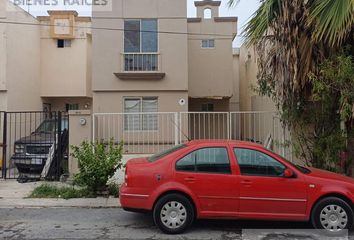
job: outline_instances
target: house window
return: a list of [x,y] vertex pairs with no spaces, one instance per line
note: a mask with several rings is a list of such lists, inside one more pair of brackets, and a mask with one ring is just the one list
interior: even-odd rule
[[67,112],[71,110],[79,110],[79,104],[66,104],[66,112]]
[[71,47],[71,40],[58,39],[57,42],[57,48],[66,48]]
[[214,104],[210,103],[206,103],[208,104],[202,104],[202,111],[205,112],[213,112],[214,110]]
[[202,39],[201,47],[204,48],[214,48],[215,46],[215,40],[213,39],[204,39],[203,41]]
[[130,97],[124,99],[124,110],[125,114],[124,123],[124,129],[127,131],[153,131],[158,130],[158,115],[155,113],[158,112],[158,97]]
[[157,56],[158,48],[158,23],[156,19],[143,19],[139,20],[124,20],[124,58],[125,64],[124,71],[157,71],[158,67],[158,54]]

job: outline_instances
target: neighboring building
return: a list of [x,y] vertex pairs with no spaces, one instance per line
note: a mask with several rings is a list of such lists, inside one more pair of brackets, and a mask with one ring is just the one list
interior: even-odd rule
[[234,64],[238,66],[239,70],[239,75],[240,83],[239,87],[240,99],[240,111],[276,111],[276,107],[274,102],[270,98],[266,97],[259,96],[257,92],[254,91],[254,89],[257,85],[258,63],[256,50],[254,46],[247,47],[244,43],[239,50],[239,60],[237,63],[235,60]]
[[[90,109],[92,104],[91,77],[91,50],[92,46],[91,25],[91,17],[79,17],[76,11],[49,11],[49,17],[37,17],[42,25],[48,25],[51,27],[42,27],[41,32],[41,95],[44,106],[53,110],[65,111],[69,110]],[[61,27],[53,27],[53,25],[61,25]]]
[[237,32],[237,17],[219,17],[219,10],[221,1],[213,1],[205,0],[203,1],[196,1],[195,5],[197,9],[197,18],[188,18],[188,49],[189,103],[189,111],[214,111],[221,112],[225,111],[236,110],[239,106],[230,105],[230,100],[233,96],[238,95],[238,87],[234,86],[235,76],[238,72],[234,73],[233,64],[233,54],[232,43],[236,36]]
[[[0,111],[20,111],[41,110],[42,106],[40,95],[40,30],[38,26],[34,25],[20,25],[0,23],[0,107]],[[23,10],[11,4],[6,0],[0,0],[0,22],[24,22],[32,24],[37,24],[38,20]]]
[[[206,0],[194,2],[198,12],[196,18],[187,18],[187,0],[115,0],[113,4],[113,12],[101,12],[93,10],[92,24],[94,28],[93,33],[93,111],[97,113],[103,112],[166,112],[201,111],[227,111],[231,109],[238,109],[238,105],[230,107],[230,99],[238,94],[238,88],[234,88],[235,75],[233,71],[233,57],[232,42],[236,35],[237,23],[237,18],[219,17],[219,7],[222,2]],[[101,28],[117,28],[110,31]]]
[[91,83],[91,19],[87,17],[79,17],[75,11],[49,11],[49,16],[34,17],[22,9],[5,0],[0,0],[0,20],[4,22],[13,22],[21,24],[0,23],[0,79],[0,111],[62,111],[84,109],[90,109],[92,104]]

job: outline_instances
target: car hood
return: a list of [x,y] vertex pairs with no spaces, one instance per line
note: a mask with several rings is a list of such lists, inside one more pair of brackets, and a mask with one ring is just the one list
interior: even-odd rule
[[53,143],[54,141],[54,136],[56,136],[52,133],[34,133],[30,135],[22,138],[21,138],[14,143],[17,144],[36,144]]
[[354,184],[354,179],[349,177],[331,172],[319,169],[313,168],[309,168],[311,171],[312,172],[308,175],[310,176],[325,179],[340,181],[345,182],[352,184]]

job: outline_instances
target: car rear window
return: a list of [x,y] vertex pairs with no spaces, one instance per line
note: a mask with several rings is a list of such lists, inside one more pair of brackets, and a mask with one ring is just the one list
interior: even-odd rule
[[171,148],[161,152],[153,155],[148,158],[148,161],[153,162],[158,160],[168,155],[177,151],[186,147],[188,146],[185,144],[179,144],[181,145],[177,145]]

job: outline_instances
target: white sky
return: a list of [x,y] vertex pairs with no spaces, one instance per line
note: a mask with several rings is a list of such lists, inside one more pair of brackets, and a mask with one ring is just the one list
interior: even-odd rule
[[[241,34],[242,28],[259,6],[259,0],[241,0],[239,4],[236,7],[229,9],[227,5],[228,0],[222,0],[222,4],[220,10],[220,16],[237,16],[239,20],[238,23],[238,34]],[[65,8],[63,4],[59,4],[59,5],[55,7],[47,8],[41,7],[41,8],[33,6],[24,10],[29,10],[31,14],[36,16],[39,15],[47,15],[46,10],[68,10],[70,8]],[[196,9],[194,5],[194,0],[187,0],[188,4],[188,17],[194,17],[196,14]],[[78,7],[69,10],[75,10],[78,11],[80,15],[85,16],[91,16],[91,9],[88,7]],[[238,36],[234,43],[234,47],[238,47],[242,44],[242,39]]]

